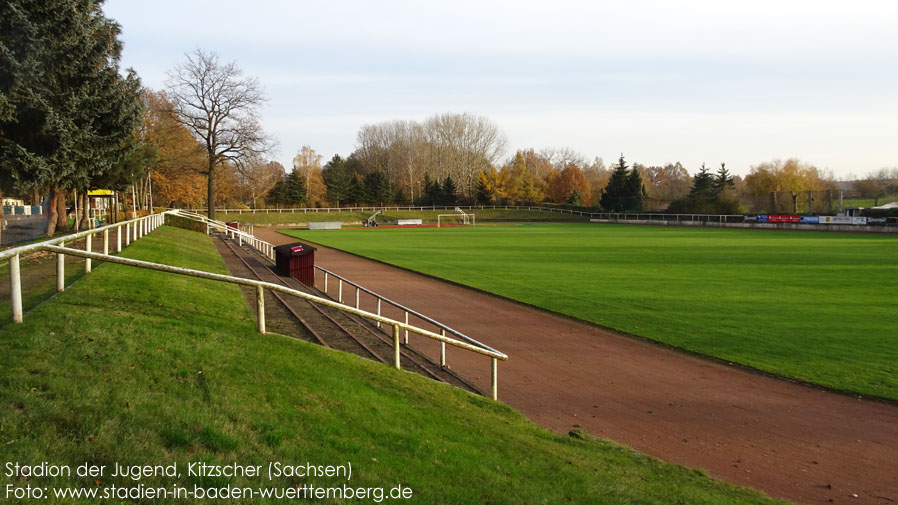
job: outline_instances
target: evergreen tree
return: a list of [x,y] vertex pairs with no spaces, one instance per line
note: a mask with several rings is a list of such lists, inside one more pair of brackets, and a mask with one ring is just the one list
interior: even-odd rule
[[392,200],[395,204],[401,206],[405,206],[410,205],[411,202],[409,197],[405,193],[402,188],[399,188],[397,192],[393,195]]
[[646,191],[642,181],[641,175],[638,170],[635,164],[627,177],[628,189],[625,202],[625,209],[628,211],[633,211],[638,212],[642,210],[643,202]]
[[600,205],[605,211],[620,212],[627,210],[626,205],[626,198],[630,191],[630,187],[627,166],[622,153],[617,164],[614,169],[608,183],[602,191],[600,199]]
[[135,142],[134,133],[141,119],[142,107],[137,76],[131,70],[123,79],[119,73],[119,60],[121,51],[120,26],[103,15],[102,1],[82,0],[27,1],[13,0],[0,4],[0,143],[0,189],[44,187],[49,186],[87,190],[94,180],[106,174],[129,153]]
[[384,172],[379,170],[368,173],[365,177],[363,184],[364,197],[363,200],[374,205],[383,205],[390,202],[391,196],[391,192],[388,178]]
[[294,171],[287,175],[285,183],[284,199],[285,199],[284,203],[290,205],[301,205],[307,202],[308,196],[307,189],[304,177],[295,171]]
[[429,176],[425,175],[425,186],[424,193],[421,200],[422,205],[442,205],[442,188],[439,182],[431,180]]
[[582,206],[582,198],[578,190],[575,188],[572,192],[566,204],[577,206]]
[[457,188],[451,176],[447,175],[440,189],[441,205],[454,206],[457,202]]
[[333,202],[339,207],[342,203],[348,200],[353,177],[345,162],[339,155],[335,155],[322,169],[322,178],[325,184],[327,198]]
[[725,163],[722,162],[720,167],[714,179],[713,185],[716,194],[720,193],[726,189],[735,187],[734,178],[725,167]]
[[280,179],[269,191],[266,195],[266,203],[270,205],[280,205],[286,203],[286,195],[287,191],[285,179]]
[[715,181],[714,177],[703,164],[700,170],[693,178],[693,185],[687,198],[692,201],[709,201],[713,199],[717,192],[715,188]]
[[363,201],[364,197],[364,189],[360,180],[354,173],[350,173],[349,178],[349,183],[346,200],[354,205],[357,205]]
[[493,198],[493,194],[488,187],[488,177],[485,172],[481,171],[477,181],[476,190],[476,203],[482,205],[487,205],[491,203]]

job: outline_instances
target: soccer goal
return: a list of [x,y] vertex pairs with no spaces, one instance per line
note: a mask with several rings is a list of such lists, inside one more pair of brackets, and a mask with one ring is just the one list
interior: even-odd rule
[[466,213],[460,208],[456,206],[454,214],[442,214],[438,215],[438,228],[445,224],[446,225],[453,225],[476,226],[476,216],[472,213]]

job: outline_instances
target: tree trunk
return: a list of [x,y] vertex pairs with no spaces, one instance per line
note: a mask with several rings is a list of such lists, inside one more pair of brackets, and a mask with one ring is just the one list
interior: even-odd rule
[[80,219],[81,215],[80,212],[80,204],[78,195],[77,190],[73,190],[73,203],[74,227],[74,231],[77,232],[80,230]]
[[135,190],[133,183],[131,188],[132,196],[132,203],[131,207],[132,213],[132,219],[136,219],[137,217],[137,202]]
[[58,221],[57,201],[58,197],[58,192],[55,187],[50,189],[50,198],[48,216],[47,236],[51,236],[55,233]]
[[56,227],[56,231],[61,231],[68,230],[68,217],[66,207],[66,192],[55,186],[53,190],[56,195],[57,222]]
[[90,217],[90,198],[86,189],[83,194],[83,204],[82,204],[84,228],[89,229],[93,228],[93,223]]
[[215,219],[214,190],[214,174],[215,160],[211,155],[208,160],[208,180],[207,215],[209,219],[213,220]]

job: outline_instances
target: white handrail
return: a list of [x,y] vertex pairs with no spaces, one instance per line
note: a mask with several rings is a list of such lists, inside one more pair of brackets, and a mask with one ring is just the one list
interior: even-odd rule
[[453,334],[470,344],[506,357],[507,355],[460,332],[444,324],[392,300],[385,297],[339,275],[317,265],[314,268],[321,271],[327,276],[332,276],[362,291],[407,313],[436,326],[442,330]]
[[296,290],[282,285],[250,279],[155,263],[47,244],[44,249],[59,254],[65,254],[114,263],[194,277],[256,287],[257,291],[257,302],[260,309],[258,320],[259,333],[265,333],[264,299],[264,289],[280,292],[359,316],[393,327],[394,345],[394,368],[401,369],[399,349],[399,330],[401,329],[480,354],[490,357],[492,361],[493,386],[492,397],[497,401],[497,386],[496,382],[497,360],[507,360],[508,356],[502,353],[477,346],[386,317]]
[[[14,323],[22,323],[23,315],[20,267],[20,254],[42,250],[57,253],[57,291],[64,291],[64,258],[66,254],[85,258],[85,272],[90,273],[92,260],[102,261],[256,287],[258,308],[258,328],[261,333],[265,332],[264,289],[285,293],[375,321],[379,324],[387,324],[393,326],[394,366],[400,370],[399,335],[401,329],[439,341],[444,346],[448,344],[490,357],[492,373],[492,398],[497,401],[497,382],[498,360],[507,360],[508,356],[448,328],[454,333],[474,343],[459,340],[356,308],[299,291],[277,284],[126,258],[109,255],[109,231],[117,230],[116,251],[122,252],[122,227],[125,229],[125,246],[164,224],[164,215],[173,215],[204,223],[208,228],[218,228],[241,240],[245,240],[254,247],[273,256],[274,246],[249,234],[229,227],[224,223],[190,212],[169,210],[159,214],[153,214],[102,227],[15,248],[0,252],[0,259],[9,258],[12,318]],[[91,249],[91,236],[103,233],[104,254],[64,246],[64,244],[83,237],[87,238],[86,249]],[[436,322],[421,315],[424,320]],[[445,356],[444,348],[441,356]]]

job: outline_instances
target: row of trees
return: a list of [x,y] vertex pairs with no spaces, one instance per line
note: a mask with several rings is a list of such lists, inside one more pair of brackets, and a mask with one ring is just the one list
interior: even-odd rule
[[[258,81],[245,75],[233,64],[221,63],[216,55],[198,49],[170,71],[167,93],[142,89],[138,77],[130,68],[123,75],[119,66],[121,50],[120,26],[102,13],[103,0],[11,0],[0,5],[0,192],[29,195],[33,205],[50,195],[47,234],[68,225],[66,198],[77,194],[75,226],[87,216],[89,189],[131,190],[133,205],[152,206],[154,202],[166,205],[201,205],[226,199],[256,201],[285,176],[280,164],[262,161],[273,143],[260,126],[258,112],[266,97]],[[215,180],[224,181],[220,191]]]

